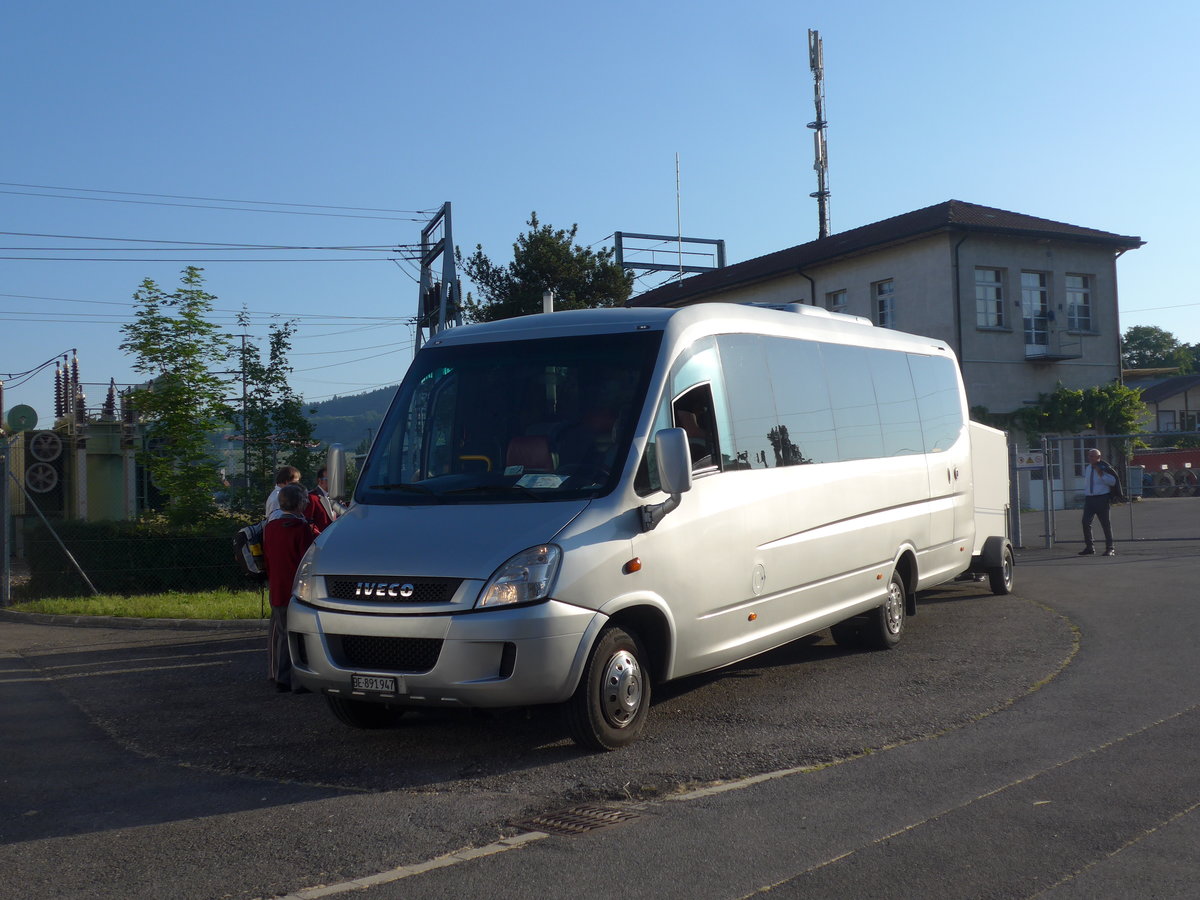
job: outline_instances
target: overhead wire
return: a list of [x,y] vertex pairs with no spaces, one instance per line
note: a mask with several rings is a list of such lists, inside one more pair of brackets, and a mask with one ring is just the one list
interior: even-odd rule
[[287,206],[372,212],[407,213],[422,215],[431,215],[437,208],[426,210],[413,210],[382,208],[366,208],[330,205],[237,199],[122,191],[16,183],[0,182],[1,186],[31,188],[46,190],[71,191],[87,193],[101,193],[126,196],[156,197],[167,199],[176,199],[199,200],[210,202],[239,203],[266,205]]

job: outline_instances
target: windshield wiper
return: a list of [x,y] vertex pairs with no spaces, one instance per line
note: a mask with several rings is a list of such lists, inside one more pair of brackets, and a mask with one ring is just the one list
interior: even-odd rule
[[420,484],[412,483],[391,483],[387,484],[368,485],[368,489],[372,490],[391,491],[403,491],[422,494],[437,498],[440,502],[442,495],[428,487]]
[[479,485],[446,491],[445,496],[476,493],[499,493],[518,492],[525,496],[545,503],[548,498],[522,485],[512,484],[514,485]]

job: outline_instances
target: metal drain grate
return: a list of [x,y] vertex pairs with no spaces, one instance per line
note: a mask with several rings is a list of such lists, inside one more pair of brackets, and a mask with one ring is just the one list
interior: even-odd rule
[[540,831],[553,834],[566,835],[576,835],[639,818],[638,814],[622,810],[599,806],[581,805],[562,811],[550,813],[517,823],[513,823],[515,827],[528,831]]

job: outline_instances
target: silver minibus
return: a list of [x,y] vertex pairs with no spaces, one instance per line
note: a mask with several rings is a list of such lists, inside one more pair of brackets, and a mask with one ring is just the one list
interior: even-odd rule
[[[562,704],[570,734],[584,747],[613,750],[635,739],[645,724],[654,684],[730,664],[826,628],[841,645],[892,648],[916,609],[917,592],[972,571],[989,575],[998,593],[1012,587],[1012,549],[1005,532],[1004,492],[983,517],[976,512],[974,482],[985,477],[992,495],[1008,480],[1004,453],[973,453],[990,471],[973,472],[972,440],[1004,443],[1002,433],[970,424],[956,358],[947,345],[806,306],[783,310],[713,302],[679,309],[613,309],[559,312],[444,330],[417,353],[362,465],[349,510],[320,536],[300,565],[287,621],[295,681],[325,696],[335,716],[353,727],[384,727],[406,709],[426,706],[485,707]],[[342,475],[337,451],[331,454],[334,493]]]

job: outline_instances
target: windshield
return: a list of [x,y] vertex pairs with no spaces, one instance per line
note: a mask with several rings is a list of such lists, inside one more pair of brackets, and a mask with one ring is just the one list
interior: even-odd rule
[[532,502],[593,497],[612,489],[623,468],[661,340],[660,331],[424,348],[413,361],[360,476],[355,496],[360,503],[399,505],[498,502]]

